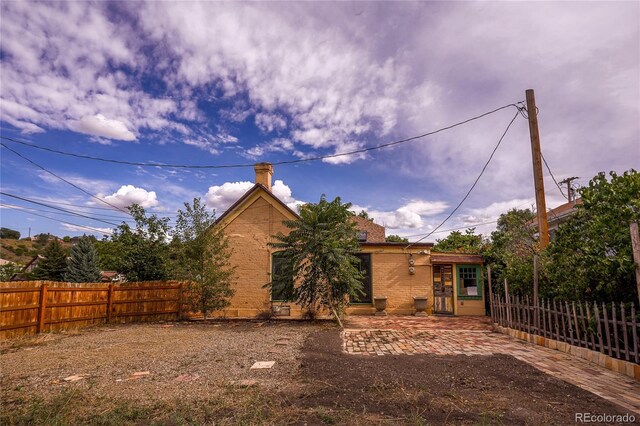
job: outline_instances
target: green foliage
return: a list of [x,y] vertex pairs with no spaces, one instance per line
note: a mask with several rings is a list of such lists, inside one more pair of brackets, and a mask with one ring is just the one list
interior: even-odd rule
[[34,278],[39,280],[64,281],[64,277],[67,269],[67,253],[57,239],[54,239],[48,244],[43,252],[43,259],[40,259],[38,264],[32,274]]
[[69,243],[67,242],[71,242],[71,237],[69,236],[64,236],[63,239],[63,241]]
[[85,235],[78,242],[71,250],[70,258],[68,261],[67,272],[64,279],[69,282],[99,282],[101,278],[98,255],[91,239]]
[[433,248],[433,251],[440,252],[448,252],[474,254],[481,254],[484,248],[484,244],[481,235],[475,235],[475,228],[468,228],[463,235],[460,231],[453,231],[445,239],[438,239]]
[[357,215],[359,217],[370,221],[373,222],[373,218],[371,218],[365,210],[361,210]]
[[22,269],[23,268],[19,265],[14,263],[8,263],[0,266],[0,281],[9,281],[14,274],[19,273]]
[[604,173],[600,173],[592,179],[587,187],[578,189],[583,203],[576,206],[577,212],[566,222],[560,226],[546,254],[547,274],[553,284],[549,295],[562,298],[604,301],[619,301],[628,302],[637,301],[637,293],[634,274],[634,266],[629,225],[630,221],[640,221],[640,174],[633,169],[621,175],[611,172],[609,181]]
[[115,229],[110,239],[105,238],[97,246],[98,253],[101,259],[101,265],[103,269],[116,271],[125,275],[127,281],[144,281],[163,280],[168,277],[167,263],[168,255],[168,246],[167,241],[169,233],[169,218],[160,218],[155,215],[147,216],[145,210],[141,206],[134,204],[128,208],[135,222],[135,228],[131,228],[128,224],[124,222]]
[[351,203],[342,204],[339,197],[329,203],[323,194],[318,204],[305,204],[300,209],[300,219],[283,222],[292,231],[286,236],[280,233],[274,236],[276,241],[270,245],[275,249],[279,250],[283,265],[280,271],[272,277],[272,282],[266,285],[271,288],[275,286],[282,289],[282,293],[286,300],[293,301],[314,312],[321,308],[329,309],[339,323],[351,296],[362,294],[362,283],[363,275],[359,268],[359,259],[352,254],[359,251],[356,226],[351,219],[354,214],[349,210]]
[[407,238],[401,237],[397,235],[390,235],[385,238],[386,242],[393,242],[408,243],[409,241]]
[[179,210],[173,240],[171,244],[173,261],[173,273],[176,278],[188,281],[188,302],[192,311],[200,311],[205,319],[208,312],[223,309],[229,305],[234,292],[231,286],[234,270],[230,264],[231,249],[222,229],[215,226],[215,215],[208,212],[199,198],[194,198],[193,205],[185,203],[185,210]]
[[16,240],[20,239],[20,232],[18,231],[3,227],[1,228],[0,229],[0,238],[12,239],[16,239]]
[[508,280],[511,294],[532,295],[533,269],[533,255],[538,252],[538,245],[535,228],[529,224],[536,216],[531,209],[512,209],[498,219],[496,231],[492,232],[490,243],[483,248],[482,253],[485,258],[485,263],[491,266],[493,280],[497,291],[501,291],[504,278]]

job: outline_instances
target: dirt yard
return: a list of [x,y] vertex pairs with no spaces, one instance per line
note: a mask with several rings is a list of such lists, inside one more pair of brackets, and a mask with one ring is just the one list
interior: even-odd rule
[[[623,410],[592,394],[547,375],[510,356],[445,356],[427,355],[367,357],[343,354],[339,331],[330,323],[246,322],[221,322],[217,323],[190,323],[105,326],[73,333],[47,335],[5,342],[0,347],[2,414],[0,424],[74,424],[120,425],[125,424],[179,425],[184,424],[416,424],[572,424],[576,412],[624,414]],[[276,361],[272,369],[249,370],[255,361]]]

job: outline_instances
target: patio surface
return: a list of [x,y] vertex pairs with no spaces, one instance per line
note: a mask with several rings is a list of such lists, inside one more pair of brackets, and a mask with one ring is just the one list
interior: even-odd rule
[[527,363],[548,374],[584,389],[640,415],[640,383],[632,378],[606,369],[582,359],[554,350],[528,343],[493,331],[490,318],[484,317],[446,317],[432,316],[421,318],[410,316],[389,316],[385,317],[365,316],[350,316],[342,334],[344,351],[350,354],[370,356],[427,354],[444,355],[482,355],[507,354]]

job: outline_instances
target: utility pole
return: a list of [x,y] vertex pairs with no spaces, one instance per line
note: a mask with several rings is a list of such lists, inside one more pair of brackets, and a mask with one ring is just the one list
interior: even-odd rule
[[575,192],[571,184],[574,180],[578,179],[578,177],[569,177],[559,182],[559,184],[566,184],[567,186],[567,193],[568,201],[570,202],[575,201]]
[[534,182],[538,221],[539,243],[541,249],[547,248],[549,242],[549,238],[546,205],[543,179],[540,140],[538,127],[537,114],[534,91],[533,89],[526,89],[526,95],[527,111],[528,115],[533,164]]

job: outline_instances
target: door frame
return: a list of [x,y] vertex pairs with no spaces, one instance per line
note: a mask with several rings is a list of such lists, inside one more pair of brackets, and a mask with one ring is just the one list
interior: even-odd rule
[[[454,264],[435,264],[432,269],[433,295],[434,299],[433,310],[433,314],[446,315],[455,315],[455,299],[454,295],[455,289]],[[439,268],[448,267],[451,274],[451,280],[449,285],[444,284],[442,269],[440,271],[440,277],[439,281],[436,281],[436,267]],[[437,310],[437,306],[444,306],[445,309],[441,310]],[[441,292],[437,291],[440,286],[445,291]],[[447,305],[451,306],[450,310],[446,310]],[[447,299],[450,299],[450,304],[447,303]],[[439,299],[441,303],[436,303]]]

